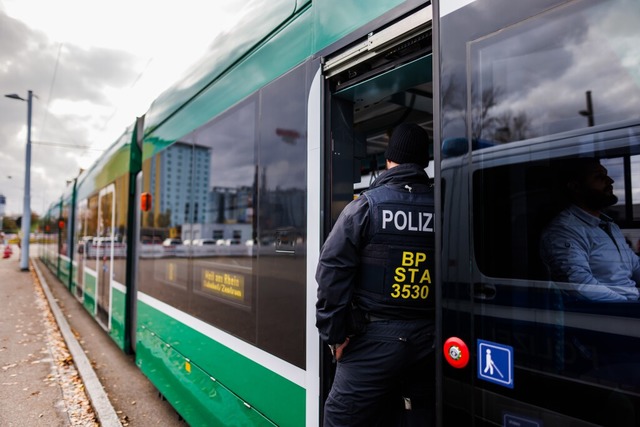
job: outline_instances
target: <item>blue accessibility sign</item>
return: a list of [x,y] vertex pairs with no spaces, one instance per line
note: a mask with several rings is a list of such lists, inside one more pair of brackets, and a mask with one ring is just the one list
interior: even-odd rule
[[514,380],[513,375],[514,371],[513,350],[511,346],[495,343],[483,340],[478,340],[477,352],[478,358],[478,378],[510,388],[514,388]]

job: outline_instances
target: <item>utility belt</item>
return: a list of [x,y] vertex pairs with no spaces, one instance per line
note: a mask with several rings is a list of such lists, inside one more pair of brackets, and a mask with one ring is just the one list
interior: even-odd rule
[[408,315],[402,316],[390,314],[382,314],[378,313],[374,314],[366,311],[361,308],[355,303],[351,303],[351,307],[349,311],[348,324],[347,331],[348,329],[348,335],[352,336],[361,334],[365,332],[369,323],[387,321],[417,321],[426,318],[424,313],[413,313],[413,315]]
[[365,322],[370,323],[374,322],[387,321],[414,321],[423,320],[427,318],[423,315],[418,317],[412,316],[405,317],[389,315],[380,314],[364,313]]
[[352,303],[348,320],[347,332],[349,336],[354,336],[362,334],[367,331],[367,324],[374,322],[393,320],[395,320],[385,316],[374,315],[368,312],[364,312],[360,307]]
[[365,313],[364,316],[365,321],[368,323],[382,321],[396,320],[400,320],[399,318],[390,316],[384,316],[376,315],[369,313]]

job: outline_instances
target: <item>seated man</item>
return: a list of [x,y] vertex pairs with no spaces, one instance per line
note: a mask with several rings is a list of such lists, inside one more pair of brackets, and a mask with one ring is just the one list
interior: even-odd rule
[[638,287],[640,283],[640,258],[631,250],[617,225],[601,211],[605,208],[614,205],[618,199],[614,194],[612,185],[615,181],[609,177],[606,170],[596,158],[575,158],[567,161],[563,166],[561,184],[567,195],[570,206],[553,219],[541,236],[540,254],[552,281],[566,283],[565,291],[578,300],[585,300],[605,302],[622,301],[638,301],[640,294]]

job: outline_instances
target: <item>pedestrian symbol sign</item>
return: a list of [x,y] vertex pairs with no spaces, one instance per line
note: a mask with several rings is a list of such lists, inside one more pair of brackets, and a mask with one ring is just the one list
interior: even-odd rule
[[478,356],[478,378],[501,385],[506,387],[513,388],[513,374],[514,370],[513,365],[513,347],[482,340],[478,340],[477,354]]

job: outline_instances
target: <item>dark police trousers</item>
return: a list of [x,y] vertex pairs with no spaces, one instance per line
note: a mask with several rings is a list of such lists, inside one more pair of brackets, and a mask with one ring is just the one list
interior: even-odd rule
[[435,425],[435,381],[434,322],[426,320],[405,321],[401,320],[383,320],[368,323],[366,331],[362,334],[351,338],[338,364],[332,388],[325,404],[324,415],[324,427],[381,426],[414,426],[427,427]]

